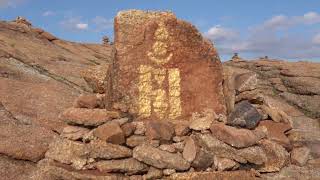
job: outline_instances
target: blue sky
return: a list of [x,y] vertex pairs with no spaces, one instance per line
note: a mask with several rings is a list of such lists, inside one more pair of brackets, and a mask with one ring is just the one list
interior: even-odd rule
[[267,55],[273,58],[296,60],[311,60],[320,62],[320,0],[245,0],[199,0],[197,1],[177,0],[66,0],[0,0],[0,20],[11,20],[18,16],[22,16],[31,21],[33,25],[44,29],[63,39],[80,42],[89,42],[100,43],[103,35],[113,36],[113,19],[118,11],[126,9],[163,10],[168,10],[172,11],[180,18],[192,23],[208,38],[214,41],[215,45],[218,49],[222,59],[227,59],[231,57],[234,52],[239,52],[240,56],[247,58],[254,58]]

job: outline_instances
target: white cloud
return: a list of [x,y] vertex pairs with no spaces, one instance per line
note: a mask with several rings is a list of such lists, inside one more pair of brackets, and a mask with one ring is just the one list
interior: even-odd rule
[[246,54],[252,57],[258,57],[267,55],[270,57],[293,59],[297,59],[320,58],[320,33],[311,35],[305,31],[299,31],[299,29],[306,28],[311,29],[316,28],[315,24],[320,24],[320,15],[315,12],[309,12],[301,16],[295,16],[277,15],[253,27],[248,27],[248,29],[240,34],[236,30],[220,26],[214,26],[204,33],[204,35],[214,41],[221,55],[228,56],[230,57],[233,53],[237,52],[241,54]]
[[68,30],[75,31],[80,31],[87,30],[89,26],[88,23],[84,22],[80,16],[76,17],[70,16],[72,17],[68,17],[61,22],[60,21],[60,25],[64,28]]
[[113,21],[112,19],[108,19],[101,16],[96,16],[96,17],[91,20],[91,21],[94,25],[94,30],[98,32],[101,31],[103,31],[109,29],[113,27]]
[[45,11],[42,15],[42,16],[47,17],[47,16],[51,16],[55,15],[55,12],[48,10],[49,11]]
[[312,42],[317,45],[320,45],[320,33],[317,34],[313,37]]
[[77,25],[76,23],[76,28],[82,30],[88,29],[88,24],[84,23],[78,23]]
[[205,34],[206,37],[214,41],[214,42],[231,41],[237,38],[238,36],[237,32],[231,29],[222,27],[221,25],[216,25],[209,29]]

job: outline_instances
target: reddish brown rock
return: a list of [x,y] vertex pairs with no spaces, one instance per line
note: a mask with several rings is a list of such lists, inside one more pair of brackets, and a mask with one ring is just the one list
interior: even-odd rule
[[91,109],[98,108],[104,108],[104,95],[102,94],[81,94],[76,100],[74,104],[74,107],[79,108],[87,108]]
[[213,154],[212,154],[208,151],[202,148],[201,147],[194,137],[190,136],[186,141],[186,143],[183,152],[183,158],[187,160],[187,161],[191,163],[191,166],[197,169],[201,169],[204,170],[211,166],[214,160],[213,159]]
[[265,120],[267,121],[261,121],[258,126],[257,129],[265,130],[262,128],[265,128],[267,136],[267,138],[280,144],[287,149],[290,149],[291,147],[290,141],[288,137],[285,134],[285,132],[291,129],[291,128],[290,124],[282,123],[277,123],[273,121],[269,120]]
[[259,142],[259,146],[262,147],[267,156],[267,160],[264,164],[264,166],[260,169],[258,170],[261,172],[276,172],[281,170],[284,166],[288,164],[289,157],[289,153],[280,145],[275,142],[273,142],[269,140],[264,139]]
[[177,19],[172,13],[166,12],[147,12],[136,10],[119,12],[115,19],[115,47],[117,51],[115,62],[114,101],[122,101],[128,104],[130,110],[135,116],[146,119],[177,119],[186,117],[190,117],[193,112],[200,112],[207,108],[214,110],[218,114],[225,114],[225,105],[222,90],[222,66],[216,50],[210,42],[204,39],[198,31],[191,24]]
[[110,122],[100,126],[93,131],[94,136],[95,136],[104,141],[115,144],[121,144],[125,143],[125,136],[123,132],[118,123]]
[[48,32],[43,32],[39,35],[41,35],[41,37],[46,39],[50,41],[57,40],[58,38]]
[[134,135],[131,136],[126,139],[126,145],[133,148],[134,147],[135,147],[142,144],[146,143],[148,140],[146,136]]
[[87,69],[84,71],[82,71],[82,76],[90,87],[92,88],[93,92],[98,93],[108,93],[111,91],[106,92],[107,83],[111,83],[106,81],[110,79],[108,79],[110,75],[110,65],[106,64],[107,65],[101,65],[95,66],[89,69]]
[[103,172],[116,172],[125,173],[129,175],[134,174],[146,172],[148,170],[148,166],[140,162],[133,158],[128,158],[130,159],[113,160],[103,161],[96,162],[94,166],[100,171]]
[[175,134],[178,136],[183,136],[187,135],[190,131],[189,127],[189,123],[184,121],[179,121],[177,124],[176,122],[174,126],[175,132]]
[[255,174],[251,171],[245,171],[241,170],[241,171],[220,172],[200,172],[180,173],[176,173],[170,176],[169,179],[172,180],[212,180],[213,178],[219,180],[256,180]]
[[174,131],[173,124],[169,122],[163,121],[151,121],[146,123],[146,136],[151,140],[169,141],[173,138],[174,134]]
[[306,147],[301,147],[297,148],[294,148],[291,153],[291,163],[296,164],[300,166],[304,166],[308,160],[310,155],[310,149],[309,149]]
[[189,169],[190,165],[187,161],[183,159],[183,158],[180,154],[168,153],[170,152],[160,150],[149,145],[142,145],[135,147],[133,151],[133,157],[138,160],[143,162],[144,163],[155,167],[161,169],[175,169],[181,171],[183,171]]
[[234,170],[238,168],[240,165],[236,162],[230,159],[225,158],[221,158],[216,156],[214,158],[214,165],[217,170],[220,171]]
[[104,123],[116,118],[120,118],[120,114],[118,112],[114,111],[108,111],[104,109],[96,109],[76,108],[70,108],[66,110],[65,110],[61,116],[61,119],[65,120],[68,124],[74,124],[88,126],[98,126]]
[[79,140],[83,138],[86,134],[90,132],[90,130],[86,128],[75,126],[66,126],[63,130],[61,134],[62,137],[72,140]]
[[244,129],[240,129],[222,124],[213,124],[210,129],[213,135],[219,139],[220,140],[230,145],[235,147],[240,148],[251,146],[255,144],[266,135],[263,132],[259,131],[250,130]]
[[261,147],[257,146],[252,146],[250,147],[244,148],[237,151],[238,154],[249,162],[258,165],[260,165],[264,164],[267,160],[267,156],[263,149]]
[[131,136],[134,132],[136,127],[135,127],[133,123],[127,123],[123,125],[122,124],[121,128],[124,133],[125,137],[127,137]]

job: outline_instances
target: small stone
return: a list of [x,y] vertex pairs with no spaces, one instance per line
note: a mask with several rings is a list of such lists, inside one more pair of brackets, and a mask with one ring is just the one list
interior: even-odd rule
[[235,89],[238,91],[236,92],[241,92],[248,91],[256,89],[257,84],[258,84],[257,74],[252,72],[248,72],[250,73],[246,73],[238,75],[235,78]]
[[95,136],[94,136],[93,132],[95,131],[93,130],[91,130],[91,131],[84,135],[82,139],[82,141],[87,143],[88,142],[96,140],[97,140],[99,139]]
[[300,166],[304,166],[305,165],[309,158],[310,153],[310,149],[306,147],[301,147],[297,148],[294,148],[291,153],[291,161],[292,163]]
[[94,126],[98,126],[113,119],[120,118],[120,116],[119,112],[113,111],[108,111],[104,109],[95,109],[77,108],[70,108],[63,112],[62,116],[60,117],[68,123],[68,124],[72,125],[77,124],[75,125]]
[[251,105],[248,101],[243,101],[241,102],[236,104],[235,107],[234,111],[228,116],[227,123],[228,125],[244,127],[251,129],[255,128],[259,122],[262,118],[262,117],[255,107]]
[[214,156],[214,165],[217,170],[220,171],[234,170],[238,168],[239,168],[239,164],[236,162],[230,159],[218,157],[216,156]]
[[258,129],[266,128],[265,129],[267,136],[268,139],[274,141],[278,143],[287,149],[291,149],[291,144],[289,139],[286,135],[285,132],[286,132],[291,129],[291,125],[286,123],[278,123],[270,120],[260,121],[258,128],[257,126],[257,130]]
[[192,114],[191,122],[189,126],[189,128],[195,130],[200,131],[210,129],[210,127],[212,123],[215,119],[216,115],[213,111],[207,110],[201,114],[195,113]]
[[164,169],[163,171],[163,175],[168,176],[172,175],[172,174],[176,173],[176,170],[174,169]]
[[62,137],[72,140],[74,140],[74,141],[82,139],[86,134],[90,132],[90,130],[89,129],[75,126],[66,126],[63,130],[61,134]]
[[143,176],[143,179],[147,180],[156,179],[160,179],[163,175],[163,171],[159,169],[155,168],[151,166],[149,169],[148,173]]
[[76,100],[74,104],[75,104],[74,107],[77,108],[87,108],[91,109],[98,108],[103,109],[104,107],[104,101],[105,95],[99,94],[81,94]]
[[95,136],[104,141],[115,144],[121,144],[125,143],[125,137],[123,132],[118,123],[110,122],[96,128],[93,133],[94,135]]
[[164,151],[170,152],[171,153],[175,153],[176,151],[175,147],[171,144],[162,144],[164,145],[160,145],[159,148],[160,149]]
[[140,173],[147,172],[148,168],[148,166],[140,162],[133,158],[128,158],[130,159],[111,160],[105,161],[100,161],[96,163],[95,162],[95,166],[99,171],[103,172],[112,173],[125,173],[129,175],[136,174]]
[[121,127],[125,135],[125,137],[129,137],[130,136],[134,133],[135,129],[135,127],[133,123],[127,123],[121,126]]
[[234,147],[241,148],[251,146],[255,144],[261,139],[265,137],[265,135],[263,132],[255,130],[240,129],[222,124],[213,124],[210,129],[213,135],[220,140]]
[[174,129],[172,124],[168,122],[162,121],[151,121],[146,123],[146,136],[151,140],[158,140],[166,142],[171,141],[173,136],[174,136]]
[[155,167],[161,169],[175,169],[179,171],[184,171],[189,169],[190,167],[190,163],[189,163],[185,160],[184,160],[182,156],[178,154],[169,153],[169,152],[158,149],[149,145],[142,145],[135,147],[133,151],[133,157],[138,160],[144,162],[144,163]]
[[130,137],[126,139],[126,145],[132,148],[137,146],[141,145],[147,141],[147,137],[145,136],[135,135],[134,135],[130,136]]
[[135,129],[134,134],[137,135],[144,135],[146,131],[146,127],[144,122],[142,121],[136,121],[134,122],[133,123],[134,127],[135,125]]

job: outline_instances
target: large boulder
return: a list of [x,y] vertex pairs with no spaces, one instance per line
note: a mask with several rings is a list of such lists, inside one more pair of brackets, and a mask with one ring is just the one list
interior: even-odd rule
[[120,11],[115,18],[115,45],[116,51],[115,68],[113,88],[115,101],[122,101],[128,104],[132,113],[137,117],[145,119],[177,119],[185,117],[190,117],[193,112],[201,112],[205,107],[213,110],[218,114],[225,114],[225,105],[222,90],[222,66],[217,52],[211,43],[203,38],[200,33],[195,27],[188,23],[177,19],[172,13],[166,12],[146,12],[138,10]]

